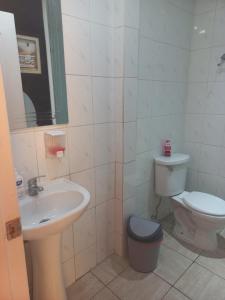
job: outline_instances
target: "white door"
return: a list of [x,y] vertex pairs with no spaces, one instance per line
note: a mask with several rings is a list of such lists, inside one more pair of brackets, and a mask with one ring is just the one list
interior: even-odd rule
[[12,160],[12,156],[10,144],[9,128],[8,121],[2,71],[0,67],[0,300],[28,300],[29,298],[28,286],[24,250],[23,239],[18,226],[18,218],[20,217],[16,191],[14,169]]
[[10,13],[0,11],[0,63],[2,67],[4,82],[5,91],[7,102],[6,104],[7,106],[10,129],[17,129],[26,127],[26,118],[24,101],[19,61],[17,41],[16,32],[15,26],[14,15]]

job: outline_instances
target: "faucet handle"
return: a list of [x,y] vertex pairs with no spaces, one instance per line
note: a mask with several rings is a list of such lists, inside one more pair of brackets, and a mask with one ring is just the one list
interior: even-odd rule
[[40,178],[47,177],[44,175],[39,175],[41,176],[37,176],[29,179],[28,181],[28,185],[37,185],[37,180]]

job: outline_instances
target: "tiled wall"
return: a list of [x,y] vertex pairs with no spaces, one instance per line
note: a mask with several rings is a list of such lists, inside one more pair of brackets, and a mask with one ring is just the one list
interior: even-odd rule
[[[151,0],[125,2],[125,12],[128,8],[132,18],[129,23],[125,18],[122,29],[124,36],[124,45],[123,100],[123,132],[122,136],[123,154],[122,160],[116,164],[117,180],[122,177],[123,185],[117,193],[116,217],[124,219],[116,229],[117,253],[123,252],[126,243],[122,244],[126,241],[125,224],[128,215],[135,214],[142,216],[150,216],[155,212],[154,177],[154,155],[161,155],[161,144],[163,139],[172,138],[174,151],[182,151],[184,140],[184,110],[187,93],[188,73],[191,41],[193,0],[161,0],[157,1]],[[161,216],[169,212],[169,202],[164,199],[160,210]],[[120,211],[123,211],[122,217]]]
[[91,204],[80,220],[67,229],[63,234],[62,248],[63,252],[62,260],[66,286],[69,285],[114,251],[114,219],[115,185],[116,135],[117,124],[122,115],[122,84],[121,80],[122,60],[121,50],[114,42],[116,36],[115,22],[119,22],[122,9],[118,7],[122,1],[100,0],[62,0],[62,11],[64,38],[66,73],[69,113],[69,124],[61,127],[66,133],[66,156],[61,160],[53,160],[45,158],[43,133],[50,127],[23,130],[12,132],[12,144],[15,167],[23,175],[25,180],[38,175],[46,175],[47,180],[59,177],[66,177],[81,184],[91,192]]
[[225,2],[221,0],[201,1],[197,0],[194,12],[193,30],[191,48],[191,58],[189,74],[189,83],[185,122],[186,128],[186,136],[185,151],[191,155],[191,160],[188,179],[188,186],[190,190],[198,190],[202,192],[208,192],[219,196],[225,199],[225,114],[225,66],[219,67],[216,65],[220,62],[219,58],[225,53]]

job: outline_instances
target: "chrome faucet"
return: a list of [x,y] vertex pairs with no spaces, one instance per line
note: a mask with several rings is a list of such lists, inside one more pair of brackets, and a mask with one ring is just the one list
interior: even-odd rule
[[33,178],[32,178],[28,180],[27,185],[28,183],[28,194],[31,196],[37,196],[39,192],[43,191],[45,189],[41,186],[38,186],[37,182],[38,178],[43,177],[45,176],[38,176]]

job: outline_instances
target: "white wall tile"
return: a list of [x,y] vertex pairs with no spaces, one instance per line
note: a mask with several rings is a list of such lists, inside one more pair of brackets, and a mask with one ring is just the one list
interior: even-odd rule
[[81,277],[88,272],[93,268],[96,266],[96,246],[95,244],[90,247],[86,249],[85,249],[75,256],[76,275],[76,277],[77,279]]
[[140,0],[125,0],[125,8],[126,6],[125,15],[125,25],[128,26],[135,28],[139,28],[139,14]]
[[210,53],[209,49],[203,49],[199,50],[191,51],[190,65],[189,72],[189,78],[190,82],[194,82],[198,81],[200,82],[204,82],[208,80],[208,63],[210,59]]
[[69,124],[73,126],[86,125],[93,123],[93,114],[92,95],[91,78],[83,76],[78,76],[66,75],[67,91],[67,98],[68,106],[69,120]]
[[212,40],[213,25],[214,17],[214,11],[210,11],[210,12],[203,14],[195,16],[193,24],[192,42],[191,47],[193,49],[209,48],[207,47],[211,46]]
[[97,167],[96,170],[96,205],[98,205],[104,202],[115,198],[115,164],[108,164],[110,165],[105,165]]
[[136,210],[138,215],[143,217],[148,218],[154,213],[154,211],[150,211],[150,208],[151,204],[154,204],[153,197],[153,192],[152,194],[153,189],[152,188],[153,182],[151,181],[152,182],[147,182],[137,187],[137,194],[138,196],[136,202]]
[[154,162],[153,153],[151,152],[143,152],[145,153],[138,154],[136,158],[137,180],[137,185],[139,185],[148,182],[154,178]]
[[113,76],[121,77],[123,76],[124,62],[124,36],[125,30],[124,32],[124,27],[118,27],[113,30]]
[[136,194],[137,181],[136,170],[136,161],[132,161],[132,162],[127,163],[124,165],[123,180],[123,200],[134,197]]
[[136,212],[136,199],[137,201],[136,197],[131,197],[133,198],[126,199],[123,204],[124,220],[124,230],[126,230],[126,225],[128,218],[130,215],[134,215]]
[[106,25],[113,25],[113,13],[114,9],[113,5],[113,1],[109,0],[91,0],[92,19],[95,22]]
[[217,178],[215,175],[203,173],[199,173],[198,176],[198,190],[205,193],[209,193],[215,195],[216,197],[217,193]]
[[123,200],[119,199],[115,199],[114,202],[114,218],[115,228],[114,228],[116,233],[118,234],[118,233],[122,234],[123,232]]
[[198,189],[198,173],[199,172],[188,169],[187,175],[186,184],[185,190],[190,191],[197,191]]
[[186,103],[186,113],[195,114],[200,114],[204,112],[207,108],[207,103],[206,105],[207,100],[206,100],[208,96],[207,91],[207,83],[190,83],[188,86],[188,93]]
[[200,160],[199,165],[199,170],[202,172],[208,173],[212,175],[213,174],[217,174],[218,172],[219,167],[220,163],[220,149],[219,147],[204,145],[202,145],[201,150]]
[[73,229],[72,225],[71,225],[63,231],[62,236],[62,261],[65,262],[72,258],[73,258],[74,254],[73,235]]
[[185,143],[184,148],[185,153],[188,153],[190,156],[190,161],[188,165],[191,170],[193,170],[197,171],[199,168],[199,164],[201,152],[201,144],[199,143]]
[[116,95],[115,91],[116,92],[114,84],[114,79],[110,78],[97,77],[93,78],[93,95],[94,111],[94,115],[95,123],[103,123],[112,122],[115,120],[116,98],[115,100]]
[[125,17],[124,19],[125,13],[125,1],[127,0],[114,0],[113,7],[114,8],[113,13],[113,23],[114,27],[116,27],[123,26],[125,22]]
[[225,46],[221,47],[218,47],[212,48],[210,60],[209,69],[209,81],[225,82],[225,71],[224,64],[222,67],[218,67],[217,64],[221,62],[220,58],[225,52]]
[[137,103],[139,99],[138,98],[138,82],[136,78],[125,78],[124,81],[124,121],[127,122],[136,121],[137,115]]
[[81,185],[88,190],[91,196],[90,203],[88,207],[90,208],[95,207],[95,173],[94,169],[90,169],[76,173],[70,175],[70,179],[75,182]]
[[69,16],[63,15],[63,30],[64,42],[65,62],[66,74],[87,75],[91,74],[91,70],[90,37],[90,26],[88,22],[84,21]]
[[150,131],[151,127],[151,119],[149,118],[144,118],[142,119],[138,119],[137,122],[137,150],[136,148],[137,153],[140,153],[145,152],[151,149],[151,135]]
[[216,8],[217,0],[197,0],[195,4],[194,12],[195,14],[199,14],[207,12],[211,10],[214,10]]
[[223,148],[221,148],[220,151],[219,160],[220,158],[219,169],[218,175],[224,178],[225,178],[225,149]]
[[225,1],[223,0],[217,0],[217,8],[223,8],[225,5]]
[[147,38],[141,38],[140,42],[139,67],[139,75],[141,79],[149,79],[165,81],[183,81],[187,80],[187,73],[189,61],[189,54],[188,50],[183,49],[172,46],[154,41]]
[[96,166],[108,163],[116,161],[115,160],[115,125],[113,124],[97,124],[99,125],[95,125],[95,164]]
[[94,24],[92,24],[91,27],[92,52],[92,73],[93,75],[102,76],[112,76],[113,74],[113,50],[112,46],[113,38],[113,32],[112,28],[100,25]]
[[73,224],[74,236],[74,247],[75,253],[76,255],[80,253],[82,251],[88,248],[92,245],[96,243],[96,234],[95,213],[95,208],[91,208],[93,209],[89,209]]
[[223,144],[223,140],[225,132],[225,120],[224,116],[212,115],[205,115],[203,121],[203,125],[202,140],[204,144],[212,145],[216,146],[220,146]]
[[225,25],[225,16],[224,7],[222,10],[221,7],[218,7],[216,11],[215,19],[214,23],[213,40],[212,42],[214,46],[224,45],[225,34],[223,29]]
[[124,73],[126,77],[135,77],[137,76],[138,62],[138,31],[134,29],[128,28],[125,29],[124,38],[124,52]]
[[97,237],[97,262],[103,261],[102,260],[113,252],[114,235],[113,231],[114,211],[113,199],[100,205],[96,207],[96,215]]
[[[141,21],[140,24],[141,34],[145,36],[164,43],[168,43],[177,46],[185,48],[189,48],[190,44],[191,32],[191,25],[192,17],[190,13],[185,10],[181,9],[176,4],[176,6],[170,1],[150,1],[146,0],[141,2],[141,10],[140,17]],[[178,3],[182,6],[181,1],[175,1]]]
[[61,0],[62,13],[83,19],[90,19],[90,0]]
[[137,111],[137,117],[139,118],[150,117],[152,109],[152,87],[153,83],[151,81],[145,80],[139,80],[138,83],[138,92]]
[[180,8],[181,8],[187,11],[192,13],[194,8],[195,0],[170,0],[168,1],[179,7]]
[[75,282],[75,268],[74,257],[67,261],[62,264],[62,268],[64,279],[64,281],[65,287],[71,286],[70,285]]
[[123,199],[123,168],[124,170],[123,165],[123,163],[116,163],[116,168],[115,185],[115,198],[121,200]]
[[207,96],[205,100],[205,113],[212,114],[220,114],[224,115],[225,113],[225,87],[224,83],[220,82],[216,83],[215,82],[213,83],[209,82],[208,85],[208,91]]
[[38,175],[38,171],[37,160],[36,151],[38,151],[38,149],[36,149],[35,138],[33,132],[28,132],[30,133],[12,133],[11,136],[11,142],[13,158],[14,166],[19,173],[23,176],[24,180],[24,184],[26,185],[28,179]]
[[121,122],[122,123],[117,123],[116,126],[116,162],[118,162],[122,163],[123,161],[123,154],[124,148],[123,146],[124,142],[123,144],[124,132],[123,123]]
[[202,138],[203,122],[203,117],[200,115],[186,115],[185,126],[186,141],[189,142],[202,142]]
[[124,162],[128,162],[136,159],[136,132],[137,131],[136,126],[137,128],[136,122],[129,122],[124,124]]
[[73,127],[69,128],[69,134],[68,138],[69,148],[70,170],[70,173],[75,173],[83,170],[88,169],[93,167],[93,161],[94,157],[93,150],[94,150],[93,143],[93,134],[94,136],[93,127],[91,126],[82,126],[80,127]]

